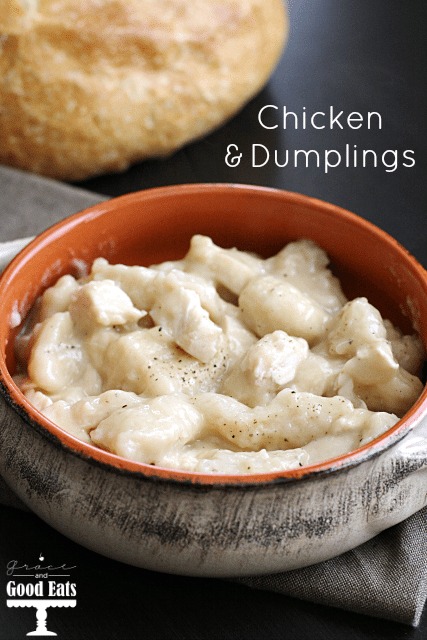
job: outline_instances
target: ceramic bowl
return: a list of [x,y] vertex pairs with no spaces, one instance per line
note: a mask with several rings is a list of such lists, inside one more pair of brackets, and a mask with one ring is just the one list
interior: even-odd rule
[[383,436],[354,452],[318,465],[292,471],[245,476],[207,475],[163,469],[129,461],[79,441],[50,422],[29,404],[12,380],[15,364],[13,343],[21,325],[37,297],[62,274],[76,271],[82,261],[89,263],[100,254],[114,262],[146,265],[183,256],[193,233],[209,234],[220,246],[235,246],[267,256],[276,252],[288,241],[308,236],[325,248],[348,296],[365,295],[390,319],[406,330],[416,327],[427,346],[427,279],[425,270],[392,238],[368,222],[336,206],[296,194],[259,187],[209,184],[175,186],[138,192],[99,204],[67,219],[42,233],[14,259],[1,277],[0,362],[2,394],[0,440],[0,474],[28,507],[66,536],[99,553],[144,568],[191,575],[238,576],[288,570],[324,560],[352,548],[424,506],[427,469],[427,390],[404,417]]

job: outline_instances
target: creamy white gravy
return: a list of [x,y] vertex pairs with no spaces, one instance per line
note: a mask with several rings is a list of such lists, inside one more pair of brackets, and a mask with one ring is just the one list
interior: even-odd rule
[[96,259],[88,276],[77,280],[67,274],[45,292],[39,302],[31,331],[18,340],[18,354],[27,373],[16,378],[30,401],[53,422],[79,438],[131,460],[164,467],[197,472],[243,474],[286,470],[319,462],[356,449],[390,428],[411,406],[423,389],[417,374],[425,354],[418,335],[404,336],[363,297],[347,301],[336,278],[330,273],[326,252],[307,239],[290,243],[269,260],[234,249],[221,249],[205,236],[194,236],[185,259],[151,267],[111,265],[104,259]]

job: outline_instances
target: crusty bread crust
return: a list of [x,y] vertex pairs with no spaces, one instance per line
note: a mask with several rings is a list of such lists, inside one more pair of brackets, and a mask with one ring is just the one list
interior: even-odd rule
[[124,170],[131,164],[146,158],[167,155],[219,126],[239,110],[267,81],[279,57],[287,35],[287,18],[282,0],[37,0],[0,0],[0,162],[64,180],[80,180],[96,174]]

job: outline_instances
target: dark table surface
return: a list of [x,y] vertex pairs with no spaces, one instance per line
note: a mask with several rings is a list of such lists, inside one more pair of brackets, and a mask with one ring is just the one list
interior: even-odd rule
[[[427,197],[426,69],[427,65],[427,3],[423,0],[290,0],[291,29],[289,43],[268,86],[229,123],[203,140],[194,143],[168,159],[145,162],[120,175],[102,176],[80,184],[88,189],[111,196],[148,187],[189,182],[241,182],[288,189],[330,201],[362,215],[393,235],[423,263],[427,263],[426,203]],[[108,560],[74,544],[30,514],[4,507],[0,508],[0,566],[15,557],[34,557],[44,550],[55,550],[56,556],[77,567],[78,605],[75,610],[50,609],[48,626],[66,639],[105,639],[150,638],[154,640],[226,639],[361,640],[425,640],[427,636],[427,611],[418,629],[250,589],[229,582],[154,574]],[[0,640],[23,638],[35,625],[34,609],[6,610],[0,602]],[[342,129],[337,125],[323,129],[302,128],[302,113],[329,112],[331,106],[336,114],[343,110]],[[264,145],[271,158],[263,167],[252,167],[252,144]],[[225,162],[227,146],[235,143],[243,155],[240,165],[231,169]],[[299,127],[283,128],[280,116],[283,106],[299,115]],[[293,152],[298,149],[319,151],[319,168],[311,154],[308,168],[302,156],[294,167]],[[365,118],[360,130],[345,126],[345,117],[352,112],[360,112]],[[268,130],[259,125],[258,114],[263,105],[276,105],[280,109],[265,111],[265,124],[279,127]],[[379,112],[383,126],[367,129],[367,112]],[[330,151],[331,164],[341,153],[341,165],[324,172],[325,151]],[[371,152],[367,167],[362,167],[362,151],[370,149],[376,153],[377,166],[373,166]],[[288,167],[277,167],[273,159],[277,149],[278,164],[283,164],[286,150],[291,151]],[[350,166],[345,166],[345,146],[350,150]],[[415,166],[406,166],[409,157],[415,158]],[[356,151],[358,162],[355,168],[353,159]]]

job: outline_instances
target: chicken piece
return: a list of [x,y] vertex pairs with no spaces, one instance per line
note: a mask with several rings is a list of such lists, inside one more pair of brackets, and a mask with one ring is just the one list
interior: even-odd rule
[[232,397],[249,406],[264,405],[268,404],[283,387],[294,379],[298,365],[308,356],[308,345],[306,341],[300,338],[294,338],[282,331],[276,331],[265,336],[249,348],[244,357],[238,362],[225,379],[222,385],[221,392]]

